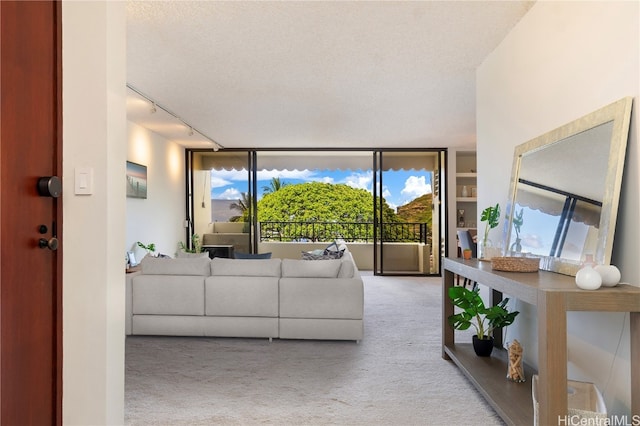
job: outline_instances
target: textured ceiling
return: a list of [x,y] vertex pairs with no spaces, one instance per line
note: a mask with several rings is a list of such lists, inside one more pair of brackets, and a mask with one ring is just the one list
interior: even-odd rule
[[[128,1],[127,6],[127,83],[225,147],[283,147],[287,148],[352,147],[445,147],[468,146],[475,144],[475,70],[530,8],[534,2],[513,1],[333,2],[240,2]],[[190,137],[183,127],[172,124],[170,114],[150,114],[150,104],[131,98],[127,117],[173,140],[198,147],[199,133]],[[144,123],[153,118],[157,124]]]

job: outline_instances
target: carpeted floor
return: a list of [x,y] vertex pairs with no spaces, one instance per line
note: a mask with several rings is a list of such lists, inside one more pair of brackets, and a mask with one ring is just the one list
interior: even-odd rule
[[127,337],[126,360],[125,422],[130,425],[458,425],[500,425],[504,424],[452,363],[441,359],[441,291],[439,278],[396,277],[377,277],[365,273],[365,336],[362,342],[282,340],[212,338],[150,337]]

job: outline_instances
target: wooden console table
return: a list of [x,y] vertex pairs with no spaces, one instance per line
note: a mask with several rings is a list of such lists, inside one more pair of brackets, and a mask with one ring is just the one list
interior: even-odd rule
[[[567,415],[567,311],[595,311],[630,312],[631,390],[631,414],[640,414],[640,366],[637,358],[640,353],[640,287],[621,285],[611,288],[601,288],[595,291],[580,290],[576,285],[574,277],[543,271],[535,273],[517,273],[493,271],[490,263],[473,259],[445,258],[443,280],[442,357],[453,361],[474,385],[508,425],[533,424],[533,405],[531,393],[531,375],[535,373],[531,368],[525,368],[526,383],[512,383],[506,379],[507,363],[506,350],[497,348],[489,359],[480,358],[474,354],[471,343],[455,344],[454,331],[447,323],[447,317],[454,313],[454,308],[448,297],[448,289],[454,285],[454,276],[458,275],[492,288],[490,303],[498,303],[503,293],[537,307],[538,323],[538,396],[539,406],[538,419],[540,425],[557,425],[559,419]],[[496,331],[495,346],[502,348],[502,330]]]

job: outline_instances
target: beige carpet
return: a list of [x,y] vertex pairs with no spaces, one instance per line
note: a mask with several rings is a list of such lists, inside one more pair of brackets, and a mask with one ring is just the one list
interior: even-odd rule
[[126,423],[130,425],[500,425],[504,424],[452,363],[441,358],[441,301],[440,279],[408,277],[394,278],[365,275],[365,336],[362,342],[275,340],[271,343],[262,339],[153,337],[128,337],[126,344]]

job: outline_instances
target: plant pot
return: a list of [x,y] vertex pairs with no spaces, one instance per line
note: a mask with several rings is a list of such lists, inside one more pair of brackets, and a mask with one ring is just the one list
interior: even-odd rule
[[475,352],[477,356],[484,357],[489,357],[492,352],[494,344],[494,340],[492,336],[484,339],[478,339],[477,335],[473,335],[472,342],[473,340],[473,347]]

